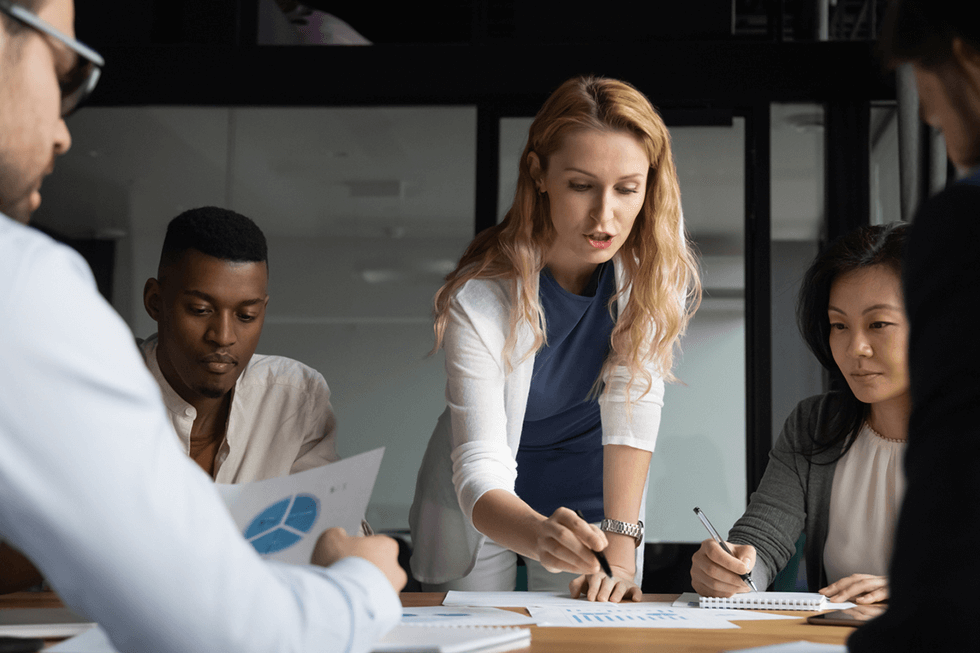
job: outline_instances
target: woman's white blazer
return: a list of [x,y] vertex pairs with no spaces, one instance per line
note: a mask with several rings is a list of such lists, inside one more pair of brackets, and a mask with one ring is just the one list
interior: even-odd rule
[[[420,582],[437,584],[463,577],[472,570],[486,537],[472,526],[472,507],[485,492],[498,488],[514,494],[517,471],[516,459],[534,365],[534,355],[523,357],[534,341],[529,324],[519,324],[517,342],[508,367],[503,352],[509,329],[514,283],[508,280],[476,279],[464,284],[451,301],[443,345],[445,352],[447,410],[440,416],[424,456],[409,517],[412,535],[412,573]],[[628,367],[615,367],[604,379],[605,389],[599,398],[603,444],[624,445],[653,452],[658,432],[664,393],[663,378],[650,364],[653,386],[646,394],[647,384],[639,378],[630,390],[634,403],[628,415],[626,387],[630,377]],[[616,257],[617,282],[622,286],[623,273]]]

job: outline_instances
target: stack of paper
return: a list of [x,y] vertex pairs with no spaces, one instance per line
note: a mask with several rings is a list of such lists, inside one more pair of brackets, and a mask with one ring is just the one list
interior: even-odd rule
[[54,638],[75,636],[93,627],[96,624],[67,608],[32,608],[28,609],[8,609],[0,610],[0,635],[27,638]]

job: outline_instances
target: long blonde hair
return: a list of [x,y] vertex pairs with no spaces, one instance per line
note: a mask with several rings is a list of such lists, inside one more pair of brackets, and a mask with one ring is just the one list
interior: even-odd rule
[[[605,379],[613,366],[626,365],[631,375],[627,392],[637,378],[645,379],[648,392],[653,380],[646,366],[650,361],[666,380],[676,380],[671,372],[674,347],[700,302],[701,290],[696,261],[683,230],[679,188],[667,129],[658,113],[644,95],[626,82],[598,77],[576,77],[565,82],[546,100],[529,129],[528,142],[520,160],[515,200],[501,223],[476,235],[434,298],[435,351],[442,347],[452,297],[468,280],[480,278],[511,279],[515,299],[510,314],[510,330],[503,353],[509,369],[511,355],[516,345],[518,325],[526,321],[535,337],[526,358],[546,343],[545,316],[538,295],[538,275],[544,266],[543,255],[555,236],[547,194],[536,194],[528,157],[532,151],[539,157],[543,170],[570,132],[585,129],[626,131],[638,139],[651,161],[644,203],[619,254],[630,296],[620,311],[610,338],[610,351],[599,379]],[[610,306],[624,295],[622,286],[610,301]]]

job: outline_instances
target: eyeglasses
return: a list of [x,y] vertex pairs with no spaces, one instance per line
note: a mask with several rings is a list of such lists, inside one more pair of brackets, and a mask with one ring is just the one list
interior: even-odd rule
[[76,40],[64,34],[33,13],[8,0],[0,0],[0,11],[45,35],[59,41],[73,51],[77,56],[76,62],[69,73],[59,80],[61,95],[61,117],[68,117],[94,90],[105,62],[98,53]]

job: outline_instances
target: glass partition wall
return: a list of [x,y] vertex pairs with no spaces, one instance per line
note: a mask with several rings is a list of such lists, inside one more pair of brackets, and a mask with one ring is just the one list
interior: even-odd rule
[[473,236],[475,172],[475,108],[469,107],[328,108],[88,108],[70,119],[74,145],[45,187],[44,205],[35,220],[69,235],[117,238],[114,304],[139,338],[153,334],[156,326],[141,306],[144,280],[155,275],[167,222],[185,209],[207,205],[225,206],[253,218],[268,237],[270,270],[270,302],[258,352],[293,357],[322,372],[330,387],[338,424],[338,448],[342,457],[384,446],[386,452],[366,518],[376,530],[405,531],[418,468],[430,433],[445,406],[442,355],[427,356],[432,346],[431,297]]
[[798,331],[795,309],[801,280],[810,262],[816,255],[824,235],[825,202],[824,173],[824,108],[818,104],[772,104],[771,117],[772,155],[772,227],[771,231],[772,343],[772,436],[774,441],[790,413],[800,400],[824,391],[823,368],[809,351]]

